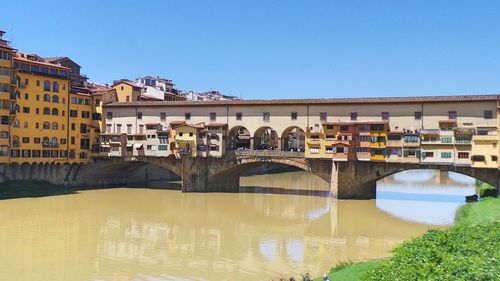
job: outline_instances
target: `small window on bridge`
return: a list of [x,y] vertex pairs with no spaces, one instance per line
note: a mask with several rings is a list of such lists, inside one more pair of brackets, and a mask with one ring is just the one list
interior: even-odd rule
[[414,114],[415,121],[416,120],[421,120],[422,118],[422,112],[420,111],[416,111]]
[[236,120],[242,120],[242,113],[241,112],[237,112],[236,115]]
[[297,120],[298,114],[297,112],[292,112],[291,115],[291,120]]
[[266,121],[270,121],[270,113],[268,112],[264,112],[263,115],[263,120]]
[[190,112],[186,112],[185,115],[185,120],[190,120],[191,118],[191,113]]

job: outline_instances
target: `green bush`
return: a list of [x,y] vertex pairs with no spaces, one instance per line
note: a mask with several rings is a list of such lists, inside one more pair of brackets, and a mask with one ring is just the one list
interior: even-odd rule
[[404,243],[393,250],[394,256],[363,276],[363,280],[493,280],[500,280],[500,222],[496,221],[488,224],[458,226],[447,230],[431,230],[422,236]]

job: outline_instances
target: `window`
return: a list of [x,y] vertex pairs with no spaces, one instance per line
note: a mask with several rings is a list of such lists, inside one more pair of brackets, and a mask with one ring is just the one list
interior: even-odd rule
[[121,130],[122,124],[116,124],[116,129],[117,133],[121,133]]
[[142,112],[138,112],[137,115],[137,119],[141,120],[143,115],[143,113]]
[[167,151],[168,149],[168,145],[158,145],[158,150],[161,151]]
[[3,139],[9,139],[9,132],[7,131],[1,131],[0,134],[0,138]]
[[41,155],[41,151],[39,150],[32,150],[32,157],[35,158],[39,158]]
[[[73,132],[76,128],[76,127],[75,123],[71,123],[71,129]],[[110,123],[109,126],[111,126]]]
[[49,81],[47,80],[45,80],[44,83],[44,91],[50,91],[51,89],[51,85]]
[[55,103],[59,103],[59,97],[57,95],[53,95],[52,98],[52,102]]
[[26,158],[30,158],[31,156],[31,150],[22,150],[22,157]]
[[46,130],[50,129],[50,123],[46,121],[47,122],[43,122],[42,127],[44,129],[48,129]]
[[491,157],[492,161],[498,161],[498,156],[492,155]]
[[191,113],[187,112],[186,114],[185,112],[185,120],[190,120],[191,118]]
[[455,111],[449,111],[448,114],[448,119],[453,120],[457,119],[457,112]]
[[370,128],[368,124],[359,124],[358,126],[358,130],[361,131],[368,131]]
[[270,121],[270,113],[268,112],[264,112],[263,115],[263,120],[266,121]]
[[69,113],[70,117],[77,117],[77,110],[70,110],[70,115]]
[[425,152],[424,155],[425,158],[433,158],[434,157],[434,153],[432,152]]
[[320,121],[322,122],[326,122],[327,120],[327,113],[325,112],[320,112]]
[[441,137],[441,142],[444,143],[452,143],[452,137]]
[[345,132],[349,131],[348,130],[348,126],[346,125],[341,125],[340,127],[340,131]]
[[5,125],[9,125],[10,124],[10,120],[9,116],[1,116],[1,124]]
[[320,149],[318,148],[310,148],[310,154],[318,154]]
[[493,117],[493,111],[491,110],[485,110],[484,113],[484,118],[487,119],[492,119]]
[[298,114],[297,112],[292,112],[291,115],[291,120],[297,120]]
[[90,112],[88,111],[82,111],[82,118],[90,118]]
[[101,99],[96,99],[95,102],[95,106],[100,106],[101,101],[99,100]]
[[132,132],[132,124],[127,124],[127,134],[131,134]]
[[381,114],[382,120],[389,120],[389,112],[382,112]]
[[166,121],[166,113],[165,112],[161,112],[160,115],[160,120],[162,121]]
[[216,121],[216,113],[214,112],[210,112],[210,121]]
[[81,139],[80,142],[80,148],[83,149],[90,149],[90,140],[88,139]]
[[[87,133],[87,125],[82,123],[81,125],[80,123],[80,133],[85,134]],[[120,127],[121,129],[121,124]]]
[[52,115],[53,115],[57,116],[59,113],[58,109],[57,108],[53,108],[52,111]]
[[107,112],[106,115],[106,119],[111,120],[113,117],[113,113],[111,112]]
[[[106,133],[111,133],[111,131],[112,125],[110,124],[106,124]],[[73,123],[72,126],[72,128],[74,131],[73,127]]]
[[191,131],[189,134],[190,137],[193,137],[193,133]]
[[242,114],[243,116],[242,112],[237,112],[236,115],[236,120],[242,120]]
[[44,96],[43,100],[49,102],[51,101],[50,95],[48,94],[44,94]]
[[101,114],[99,113],[93,113],[92,116],[92,120],[101,120]]
[[76,97],[72,97],[71,100],[71,104],[78,104],[78,99]]
[[417,120],[421,120],[422,118],[422,113],[421,111],[418,111],[414,112],[414,119]]
[[25,143],[29,143],[30,142],[30,138],[28,137],[22,137],[22,142]]
[[59,92],[59,86],[58,82],[53,82],[52,89],[53,92]]
[[23,113],[29,113],[30,112],[30,108],[28,107],[23,107]]
[[58,123],[57,122],[53,122],[52,125],[52,130],[58,130]]
[[452,153],[450,152],[441,152],[441,158],[446,159],[450,159],[452,157]]
[[352,121],[356,121],[358,117],[358,116],[357,112],[351,112],[350,115],[350,120]]
[[60,144],[66,144],[67,142],[66,138],[61,138],[60,140]]
[[20,127],[20,120],[19,119],[15,119],[13,122],[13,127],[18,128]]
[[29,94],[27,93],[25,93],[24,98],[26,100],[30,99],[29,98]]
[[469,153],[467,152],[458,152],[458,159],[468,159],[469,157]]
[[71,144],[74,145],[75,143],[75,138],[73,135],[70,139]]
[[359,154],[368,154],[369,152],[369,148],[365,147],[356,147],[356,153]]

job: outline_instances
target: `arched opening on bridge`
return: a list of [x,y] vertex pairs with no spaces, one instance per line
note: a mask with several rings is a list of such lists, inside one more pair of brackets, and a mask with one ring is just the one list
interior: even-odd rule
[[317,175],[307,170],[307,168],[298,164],[262,161],[257,161],[237,165],[212,177],[224,181],[236,177],[239,182],[239,189],[232,192],[249,193],[284,194],[304,195],[326,197],[330,196],[330,190],[329,183]]
[[232,128],[229,132],[228,137],[228,149],[231,150],[246,150],[251,149],[251,135],[249,131],[249,130],[242,126],[237,126]]
[[462,205],[466,203],[466,197],[476,194],[480,188],[484,187],[488,184],[480,180],[481,176],[475,177],[457,172],[432,169],[412,169],[388,175],[376,182],[376,204],[377,208],[385,212],[408,221],[419,223],[438,225],[448,225],[453,223],[456,210]]
[[256,130],[256,131],[253,138],[254,142],[254,150],[276,150],[280,149],[279,139],[278,135],[276,131],[270,127],[265,126],[267,127],[262,127]]
[[304,151],[305,145],[305,134],[304,130],[299,127],[295,126],[293,126],[284,130],[284,131],[281,137],[282,143],[282,150],[287,151]]

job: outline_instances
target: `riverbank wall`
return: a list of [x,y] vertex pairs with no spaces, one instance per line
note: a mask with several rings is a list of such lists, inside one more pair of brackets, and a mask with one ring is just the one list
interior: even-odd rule
[[87,164],[34,163],[32,164],[4,164],[0,165],[0,183],[16,180],[23,181],[46,181],[54,184],[75,187],[102,187],[125,186],[132,184],[136,184],[147,183],[148,181],[171,180],[180,180],[178,176],[163,168],[155,165],[144,163],[134,163],[128,162],[111,164],[105,161],[97,161]]

